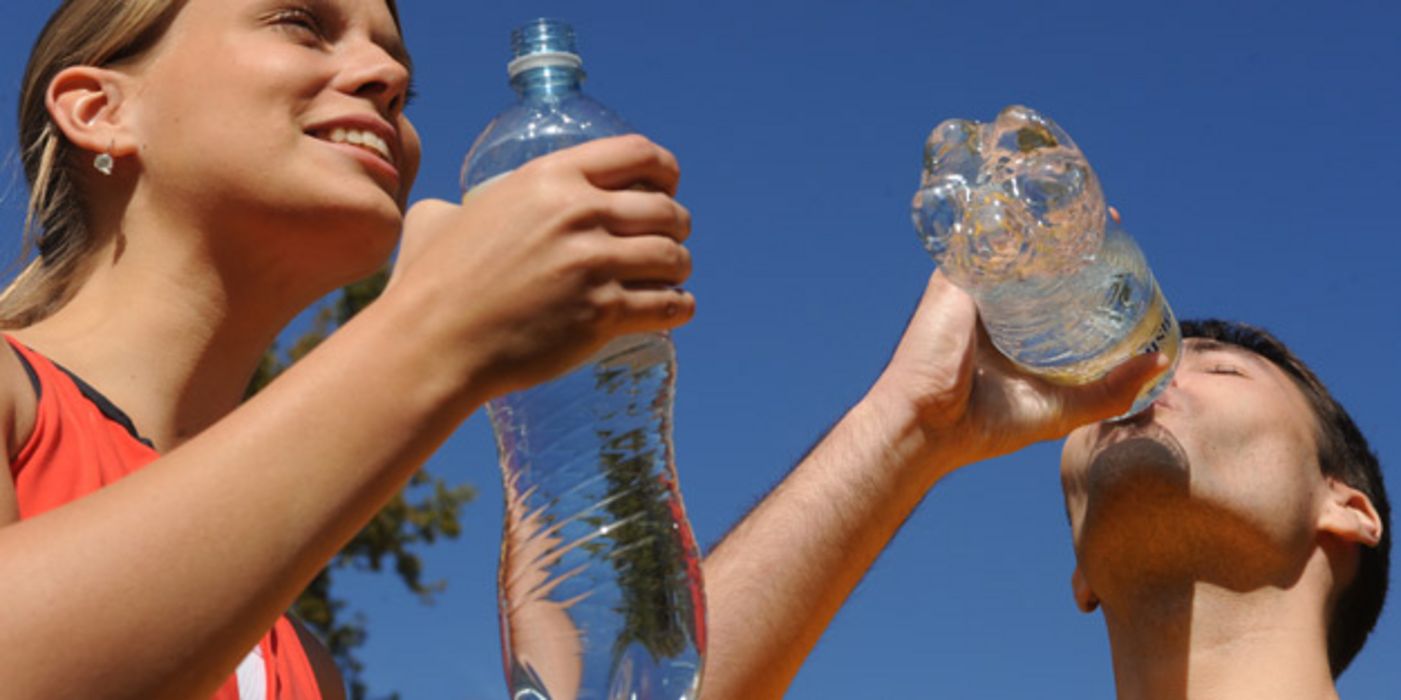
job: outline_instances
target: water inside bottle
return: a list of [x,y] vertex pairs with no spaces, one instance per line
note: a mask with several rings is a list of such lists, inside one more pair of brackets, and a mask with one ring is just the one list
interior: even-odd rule
[[666,334],[640,334],[616,340],[583,367],[558,380],[493,401],[488,408],[499,440],[506,497],[506,517],[499,587],[503,639],[513,696],[557,700],[695,697],[704,640],[703,596],[700,587],[700,558],[684,514],[676,478],[671,441],[671,394],[674,383],[674,350]]
[[1103,244],[1088,264],[1071,276],[1012,282],[973,291],[990,338],[1002,353],[1025,370],[1061,384],[1082,384],[1095,381],[1134,355],[1160,351],[1170,356],[1169,366],[1145,385],[1129,414],[1143,410],[1165,387],[1174,372],[1180,348],[1180,332],[1174,315],[1136,244],[1112,221],[1106,228]]
[[[705,642],[704,607],[699,553],[682,506],[674,462],[671,409],[676,367],[674,348],[667,333],[653,333],[619,338],[585,363],[556,380],[488,402],[501,460],[506,507],[498,587],[498,600],[507,683],[513,700],[687,700],[697,697]],[[536,20],[513,32],[513,59],[507,69],[519,101],[497,115],[469,149],[460,179],[465,193],[540,156],[588,141],[634,131],[621,117],[579,90],[585,76],[569,24],[558,20]]]

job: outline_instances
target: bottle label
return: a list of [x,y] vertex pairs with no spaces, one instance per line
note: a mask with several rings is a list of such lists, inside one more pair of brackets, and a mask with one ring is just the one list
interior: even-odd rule
[[1180,336],[1174,315],[1164,302],[1162,316],[1159,324],[1154,333],[1152,340],[1143,346],[1140,354],[1149,354],[1161,351],[1165,351],[1175,355],[1178,346],[1180,342]]

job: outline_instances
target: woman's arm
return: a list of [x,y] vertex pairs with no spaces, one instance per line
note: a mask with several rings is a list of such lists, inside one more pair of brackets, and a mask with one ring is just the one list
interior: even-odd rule
[[[403,256],[384,295],[271,385],[223,420],[128,478],[65,507],[0,528],[0,687],[6,697],[190,698],[210,695],[321,567],[407,480],[469,412],[491,396],[559,374],[618,334],[677,326],[692,315],[689,295],[658,286],[681,283],[689,272],[689,257],[680,244],[689,231],[689,214],[672,200],[678,173],[671,155],[637,136],[596,142],[538,161],[468,197],[461,207],[440,203],[423,206],[406,220]],[[627,189],[642,181],[658,192]],[[0,500],[13,505],[12,483]]]

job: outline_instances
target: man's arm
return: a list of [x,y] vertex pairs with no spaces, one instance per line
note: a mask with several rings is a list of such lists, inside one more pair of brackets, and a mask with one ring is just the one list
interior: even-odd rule
[[703,689],[704,700],[780,698],[841,605],[912,510],[938,480],[960,466],[1013,451],[1031,443],[1064,435],[1076,426],[1122,413],[1131,405],[1138,389],[1166,360],[1152,355],[1133,360],[1096,385],[1059,387],[1021,373],[995,351],[979,326],[973,301],[936,272],[891,361],[874,386],[772,493],[724,539],[704,563],[708,605],[709,637]]

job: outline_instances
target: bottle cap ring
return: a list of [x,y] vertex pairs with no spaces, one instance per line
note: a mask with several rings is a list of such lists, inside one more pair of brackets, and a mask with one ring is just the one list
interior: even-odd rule
[[521,73],[537,68],[556,66],[562,66],[577,69],[582,67],[583,63],[579,55],[568,52],[539,52],[525,55],[510,61],[507,67],[509,77],[513,79]]

